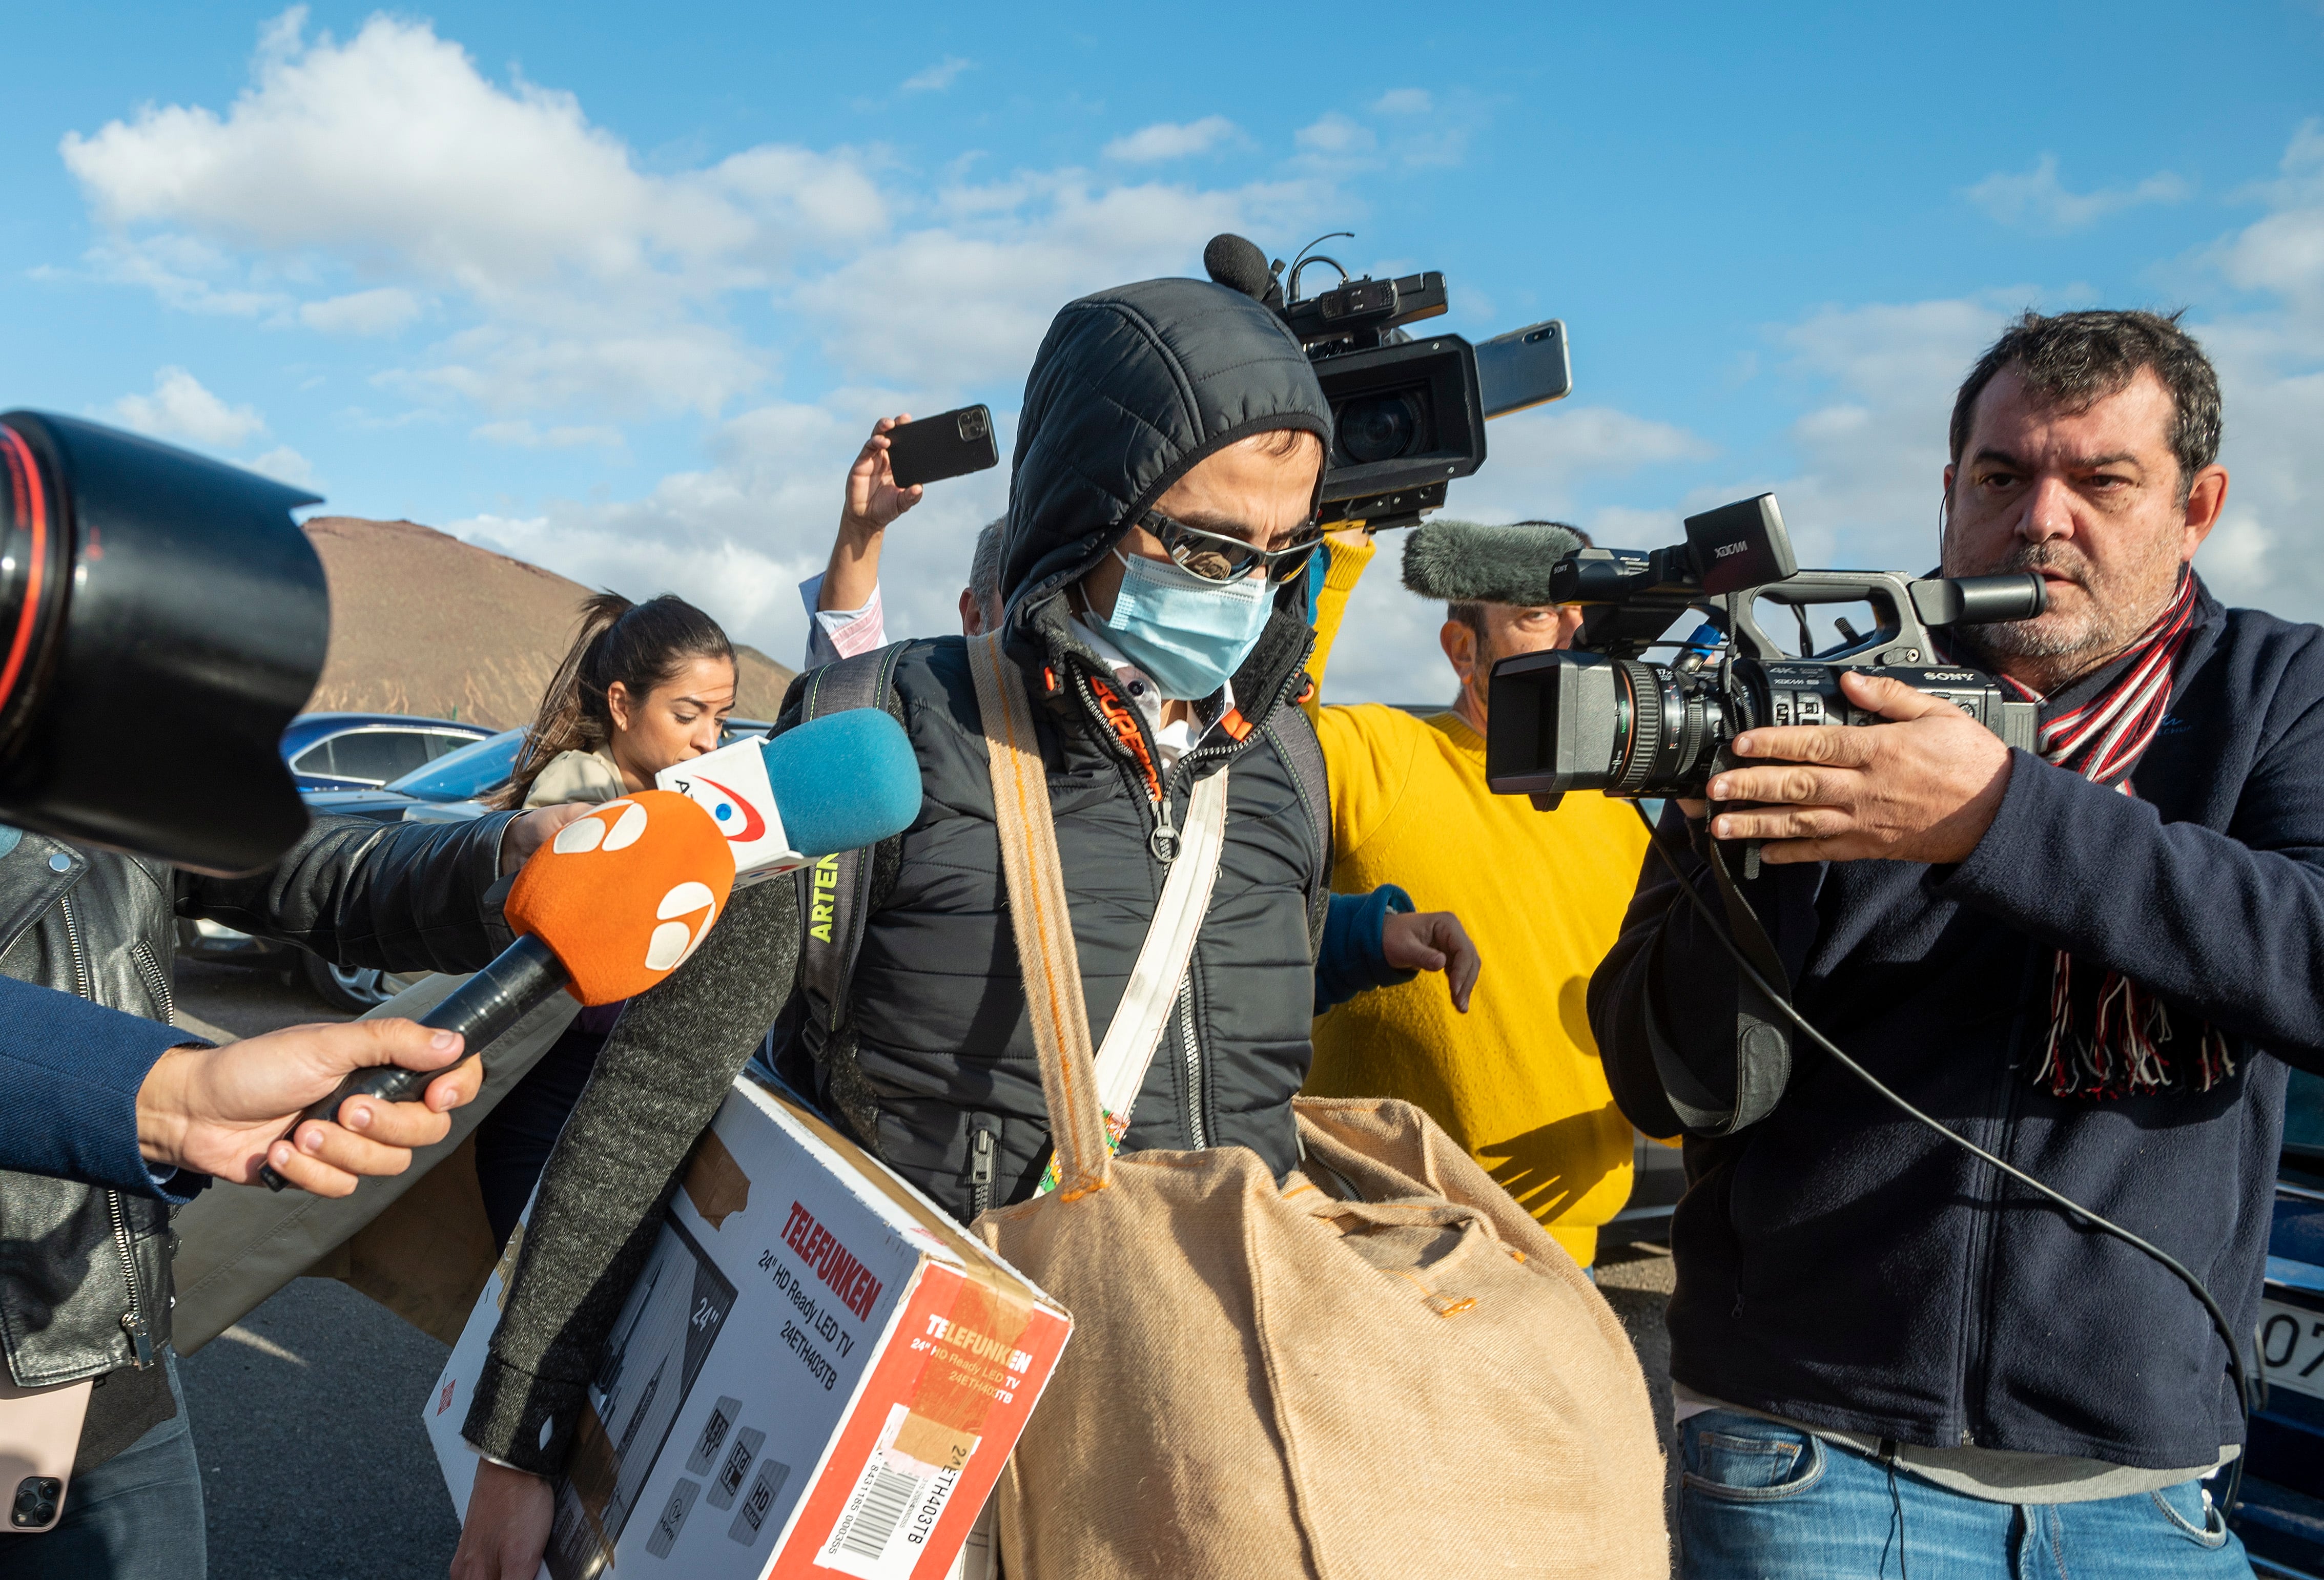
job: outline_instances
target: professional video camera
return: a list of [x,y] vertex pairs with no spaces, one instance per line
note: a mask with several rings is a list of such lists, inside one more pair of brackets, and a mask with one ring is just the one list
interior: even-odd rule
[[[1244,238],[1230,234],[1214,237],[1204,251],[1204,265],[1213,280],[1252,294],[1282,317],[1313,360],[1334,418],[1334,440],[1323,481],[1318,520],[1325,526],[1360,520],[1375,528],[1411,523],[1444,502],[1448,482],[1475,473],[1486,458],[1485,420],[1567,395],[1572,386],[1564,324],[1547,320],[1474,345],[1456,334],[1413,337],[1404,326],[1445,314],[1449,303],[1443,274],[1434,270],[1393,279],[1352,278],[1339,262],[1307,250],[1286,269]],[[1304,271],[1317,264],[1337,271],[1340,284],[1312,298],[1300,297]]]
[[[1954,703],[2011,746],[2034,747],[2038,705],[2012,697],[1993,675],[1941,662],[1929,629],[2034,618],[2046,606],[2043,581],[2034,574],[1921,579],[1887,572],[1799,570],[1774,494],[1764,494],[1686,519],[1687,541],[1647,553],[1588,547],[1565,556],[1552,571],[1553,602],[1586,608],[1572,649],[1519,654],[1496,663],[1489,680],[1487,776],[1494,792],[1531,795],[1545,809],[1568,789],[1596,789],[1618,797],[1700,796],[1736,734],[1764,725],[1856,725],[1880,721],[1849,701],[1838,682],[1848,668],[1877,673]],[[1836,646],[1812,652],[1806,610],[1812,605],[1863,602],[1872,607],[1876,629],[1860,635],[1841,619]],[[1792,608],[1802,635],[1802,654],[1788,656],[1757,624],[1754,607],[1761,600]],[[1711,628],[1679,645],[1657,639],[1691,610],[1704,613]],[[1649,647],[1683,646],[1670,666],[1642,661]]]
[[309,818],[279,754],[281,730],[309,696],[323,667],[330,622],[322,565],[289,512],[316,497],[244,471],[75,418],[19,411],[0,416],[0,819],[60,837],[113,845],[205,870],[232,874],[267,866],[305,831]]

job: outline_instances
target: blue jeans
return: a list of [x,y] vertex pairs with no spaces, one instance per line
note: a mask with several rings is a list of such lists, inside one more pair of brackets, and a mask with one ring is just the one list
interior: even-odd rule
[[173,1352],[163,1351],[179,1413],[148,1431],[121,1453],[69,1484],[62,1517],[54,1529],[37,1535],[0,1535],[0,1580],[204,1580],[207,1571],[205,1510],[198,1462]]
[[2018,1505],[1987,1502],[1948,1490],[1811,1435],[1740,1412],[1713,1410],[1681,1424],[1683,1469],[1678,1524],[1684,1580],[2135,1580],[2252,1576],[2244,1548],[2195,1481],[2157,1492],[2087,1502]]

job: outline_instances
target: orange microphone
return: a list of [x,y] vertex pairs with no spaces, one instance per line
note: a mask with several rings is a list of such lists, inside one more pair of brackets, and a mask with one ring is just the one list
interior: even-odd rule
[[[549,846],[530,857],[510,891],[503,913],[519,937],[510,948],[419,1020],[420,1025],[458,1032],[471,1058],[561,987],[587,1006],[621,1001],[659,984],[694,952],[724,908],[736,874],[729,841],[710,813],[693,798],[673,791],[652,790],[609,802],[562,829]],[[382,1067],[355,1073],[295,1120],[335,1120],[344,1101],[359,1094],[394,1103],[412,1099],[439,1073]],[[260,1171],[270,1188],[279,1191],[289,1183],[268,1165]]]

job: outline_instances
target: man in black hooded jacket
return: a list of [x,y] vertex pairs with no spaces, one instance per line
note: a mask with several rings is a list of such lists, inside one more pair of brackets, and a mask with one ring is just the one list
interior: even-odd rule
[[[1152,917],[1194,782],[1231,764],[1224,854],[1188,974],[1122,1143],[1129,1149],[1247,1145],[1284,1173],[1297,1161],[1291,1105],[1310,1061],[1311,905],[1322,897],[1327,845],[1283,742],[1311,638],[1300,602],[1278,610],[1277,591],[1304,568],[1332,414],[1303,349],[1274,314],[1241,292],[1194,280],[1158,280],[1104,291],[1065,307],[1037,355],[1021,410],[1003,550],[1006,649],[1034,700],[1093,1038],[1102,1039]],[[1046,1116],[1001,869],[985,742],[963,638],[907,644],[892,680],[924,778],[923,812],[873,871],[844,1031],[810,1050],[816,1095],[872,1150],[959,1217],[1032,1194],[1048,1154]],[[454,1580],[530,1580],[549,1531],[549,1477],[562,1469],[594,1358],[646,1251],[674,1170],[790,988],[787,959],[738,960],[745,940],[781,935],[788,885],[744,891],[699,956],[627,1014],[544,1175],[503,1316],[463,1430],[483,1455]],[[798,721],[796,694],[778,730]]]

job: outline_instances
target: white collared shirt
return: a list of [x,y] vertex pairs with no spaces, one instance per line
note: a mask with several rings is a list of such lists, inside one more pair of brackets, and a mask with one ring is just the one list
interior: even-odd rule
[[1077,614],[1071,623],[1094,653],[1113,671],[1120,688],[1132,706],[1138,710],[1156,744],[1162,771],[1167,772],[1236,705],[1231,681],[1219,693],[1217,712],[1206,718],[1203,717],[1205,698],[1192,703],[1189,714],[1166,725],[1161,721],[1165,698],[1158,685],[1108,640],[1102,629]]

